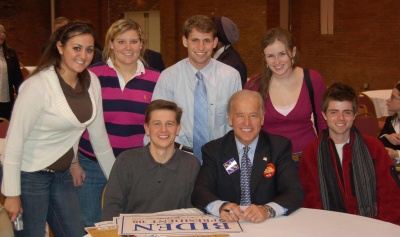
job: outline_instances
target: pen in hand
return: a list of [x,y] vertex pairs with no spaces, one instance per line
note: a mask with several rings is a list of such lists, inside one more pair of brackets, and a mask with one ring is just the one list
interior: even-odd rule
[[231,210],[227,209],[222,209],[223,211],[231,214],[233,214],[235,213]]

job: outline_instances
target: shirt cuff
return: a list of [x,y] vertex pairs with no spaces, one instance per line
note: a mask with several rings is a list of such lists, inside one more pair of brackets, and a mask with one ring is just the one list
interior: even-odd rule
[[274,202],[270,202],[265,205],[267,205],[273,208],[274,209],[276,213],[275,217],[281,216],[286,214],[288,210],[289,209],[284,208],[278,204]]
[[214,201],[208,204],[205,209],[206,209],[207,212],[215,216],[219,217],[219,211],[221,206],[227,202],[225,201],[218,200]]
[[379,137],[380,138],[382,138],[387,136],[389,134],[384,134]]

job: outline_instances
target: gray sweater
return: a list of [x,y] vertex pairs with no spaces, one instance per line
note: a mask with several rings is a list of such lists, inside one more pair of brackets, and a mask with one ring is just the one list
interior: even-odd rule
[[117,217],[121,213],[150,213],[176,209],[192,207],[191,200],[191,195],[200,166],[198,159],[191,155],[177,149],[174,154],[168,162],[164,164],[157,163],[152,156],[148,145],[143,147],[125,151],[119,155],[112,169],[106,188],[102,213],[102,220],[112,220],[113,217]]

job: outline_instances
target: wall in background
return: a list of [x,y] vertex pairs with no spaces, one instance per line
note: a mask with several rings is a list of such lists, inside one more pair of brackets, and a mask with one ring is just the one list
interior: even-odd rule
[[[300,52],[300,66],[316,69],[322,74],[327,85],[337,81],[345,82],[353,86],[358,90],[363,90],[363,84],[368,83],[370,89],[392,88],[396,82],[400,80],[398,39],[400,38],[400,15],[396,12],[400,7],[400,1],[392,0],[370,1],[361,0],[345,1],[335,1],[334,10],[334,35],[320,35],[320,0],[292,0],[290,24]],[[75,0],[56,0],[56,16],[65,16],[71,19],[81,18],[92,21],[100,42],[104,44],[104,36],[110,24],[116,20],[122,18],[125,12],[136,11],[160,11],[161,25],[161,51],[167,67],[187,56],[187,51],[182,44],[182,29],[184,21],[193,14],[203,14],[210,17],[217,16],[227,16],[235,22],[240,30],[240,41],[233,46],[238,50],[248,67],[248,76],[255,74],[261,70],[261,62],[260,38],[267,29],[279,25],[279,0],[252,0],[251,2],[242,0],[210,0],[196,1],[174,0],[87,0],[83,1]],[[10,46],[17,50],[20,60],[26,65],[35,65],[40,56],[41,47],[46,43],[51,32],[50,24],[50,0],[1,0],[0,5],[0,22],[5,23],[8,34],[7,41]]]
[[334,82],[344,82],[350,84],[357,90],[363,90],[363,83],[369,83],[369,89],[393,88],[396,82],[400,80],[400,69],[399,65],[400,57],[399,43],[400,33],[400,15],[398,11],[400,7],[400,1],[393,0],[371,1],[358,0],[348,1],[334,1],[334,35],[321,35],[319,23],[319,0],[292,0],[292,31],[298,42],[300,53],[300,63],[305,67],[316,68],[323,76],[328,86]]

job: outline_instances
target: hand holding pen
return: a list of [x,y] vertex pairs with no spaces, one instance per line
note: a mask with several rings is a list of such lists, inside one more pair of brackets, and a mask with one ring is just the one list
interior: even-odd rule
[[237,204],[233,203],[226,203],[228,204],[223,204],[220,208],[220,213],[219,211],[220,217],[220,218],[228,222],[237,221],[239,221],[241,217],[243,212],[239,206]]

